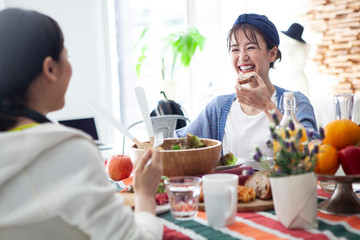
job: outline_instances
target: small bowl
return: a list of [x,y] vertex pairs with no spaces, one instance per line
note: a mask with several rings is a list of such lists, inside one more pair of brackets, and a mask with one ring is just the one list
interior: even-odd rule
[[[163,175],[168,177],[177,176],[193,176],[205,174],[210,173],[214,171],[220,158],[221,154],[221,142],[217,140],[209,139],[200,139],[207,147],[182,150],[159,150],[163,160]],[[130,157],[136,166],[136,163],[144,153],[144,149],[139,149],[134,145],[132,145],[130,153]],[[169,149],[171,145],[175,143],[177,139],[164,139],[164,142],[161,146],[166,149]]]

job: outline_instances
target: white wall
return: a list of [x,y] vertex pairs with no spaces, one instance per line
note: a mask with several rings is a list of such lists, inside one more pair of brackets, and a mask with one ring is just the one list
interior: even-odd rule
[[[69,59],[73,68],[73,73],[66,97],[66,103],[64,108],[57,112],[52,113],[47,116],[53,120],[93,116],[96,115],[89,109],[88,104],[94,101],[104,106],[118,115],[119,103],[113,100],[118,98],[116,93],[118,89],[116,78],[117,78],[116,67],[117,62],[112,53],[116,54],[116,50],[112,50],[114,42],[109,36],[113,36],[110,22],[109,21],[108,6],[114,1],[84,0],[18,0],[0,0],[0,8],[3,1],[3,7],[18,7],[35,10],[48,15],[56,20],[59,24],[63,32],[65,40],[65,45],[68,49]],[[96,121],[99,128],[100,138],[108,143],[112,143],[114,130],[106,122],[96,117]]]

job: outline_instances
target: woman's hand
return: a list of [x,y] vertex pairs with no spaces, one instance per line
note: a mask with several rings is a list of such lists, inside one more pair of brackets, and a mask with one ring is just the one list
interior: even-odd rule
[[263,79],[256,73],[255,80],[252,82],[248,83],[249,87],[242,86],[237,80],[236,82],[235,89],[236,97],[239,103],[258,109],[264,112],[267,116],[270,121],[273,121],[272,117],[269,111],[275,109],[275,113],[278,117],[279,121],[281,120],[282,116],[275,103],[271,100],[271,96],[268,88]]
[[[155,195],[157,191],[158,185],[163,172],[161,155],[160,155],[159,151],[153,149],[149,149],[144,152],[144,154],[138,163],[135,170],[134,180],[135,202],[135,211],[146,211],[150,212],[155,213]],[[146,166],[146,164],[151,157],[151,164]]]
[[236,81],[235,90],[236,95],[238,102],[242,103],[249,106],[256,108],[263,111],[267,110],[267,106],[271,104],[272,103],[270,94],[267,87],[262,79],[257,73],[253,82],[251,82],[247,84],[245,84],[250,86],[250,88],[244,86],[239,83],[239,81]]

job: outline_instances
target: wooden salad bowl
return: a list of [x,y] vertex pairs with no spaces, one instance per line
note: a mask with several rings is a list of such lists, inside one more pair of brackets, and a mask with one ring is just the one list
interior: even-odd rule
[[[221,156],[221,142],[217,140],[209,139],[200,139],[207,147],[182,150],[159,150],[163,160],[163,175],[168,177],[177,176],[192,176],[205,174],[213,172],[215,169]],[[139,149],[134,145],[132,145],[130,153],[130,158],[136,166],[136,163],[144,153],[144,149]],[[170,146],[175,143],[177,139],[164,139],[164,142],[161,146],[166,149],[170,149]]]

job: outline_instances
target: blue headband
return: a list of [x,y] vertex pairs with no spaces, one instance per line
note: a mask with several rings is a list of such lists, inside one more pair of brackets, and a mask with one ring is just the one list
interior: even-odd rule
[[247,23],[256,27],[257,28],[268,38],[277,46],[279,46],[280,42],[278,32],[275,26],[267,17],[256,14],[241,14],[237,19],[233,25],[238,24]]

